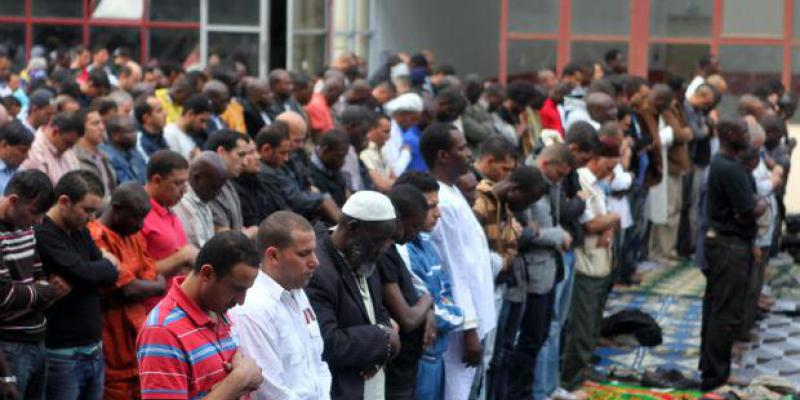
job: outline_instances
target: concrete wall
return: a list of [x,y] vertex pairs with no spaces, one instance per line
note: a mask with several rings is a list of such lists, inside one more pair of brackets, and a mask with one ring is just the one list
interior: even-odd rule
[[498,73],[499,51],[499,1],[487,0],[374,0],[373,26],[375,33],[370,53],[370,69],[373,70],[382,62],[381,53],[388,52],[406,51],[412,54],[422,49],[429,49],[434,52],[438,63],[447,63],[453,65],[458,75],[463,76],[470,73],[477,73],[484,77],[496,77]]

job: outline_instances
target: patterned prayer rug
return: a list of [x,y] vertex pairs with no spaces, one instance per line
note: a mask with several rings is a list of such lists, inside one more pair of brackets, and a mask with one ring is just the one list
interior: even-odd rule
[[686,391],[662,390],[657,390],[634,386],[610,383],[606,384],[600,384],[590,383],[583,386],[582,390],[586,392],[591,400],[691,400],[699,398],[702,394],[700,392]]

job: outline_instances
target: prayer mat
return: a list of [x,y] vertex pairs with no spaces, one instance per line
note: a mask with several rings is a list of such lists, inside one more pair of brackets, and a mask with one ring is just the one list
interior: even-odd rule
[[671,267],[662,266],[646,274],[643,278],[642,282],[638,285],[620,289],[620,292],[626,293],[633,292],[640,292],[664,295],[702,297],[705,287],[705,278],[698,268],[688,261],[683,261]]
[[701,392],[689,391],[678,391],[666,389],[652,389],[635,386],[616,383],[615,382],[602,384],[590,383],[585,384],[582,388],[589,396],[588,398],[592,400],[693,400],[699,398],[702,394]]

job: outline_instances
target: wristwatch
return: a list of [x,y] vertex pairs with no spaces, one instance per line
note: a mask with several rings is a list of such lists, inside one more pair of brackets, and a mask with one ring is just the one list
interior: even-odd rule
[[17,379],[16,376],[3,376],[5,377],[0,377],[0,383],[17,383]]

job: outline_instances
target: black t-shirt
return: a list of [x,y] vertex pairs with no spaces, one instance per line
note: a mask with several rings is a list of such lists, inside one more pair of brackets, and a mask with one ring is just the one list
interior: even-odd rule
[[754,209],[755,205],[753,180],[743,164],[739,160],[718,152],[712,159],[709,169],[707,199],[706,209],[710,227],[720,234],[729,235],[734,235],[746,240],[751,240],[756,236],[757,228],[755,221],[748,223],[740,223],[736,217],[750,212]]
[[[407,383],[412,384],[416,382],[417,364],[423,352],[422,343],[424,331],[424,323],[417,328],[409,332],[400,332],[401,348],[400,354],[393,360],[387,369],[387,380],[393,380],[392,384],[400,384],[395,380],[403,380]],[[399,286],[405,300],[411,306],[416,304],[419,298],[413,285],[410,273],[395,246],[391,246],[386,252],[379,257],[376,264],[377,270],[380,275],[382,284],[395,283]],[[390,308],[385,304],[388,311]]]

